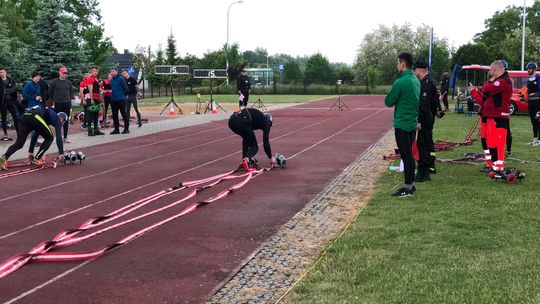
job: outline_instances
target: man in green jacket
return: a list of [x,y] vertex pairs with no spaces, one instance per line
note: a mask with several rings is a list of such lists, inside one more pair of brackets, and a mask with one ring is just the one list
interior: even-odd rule
[[415,161],[412,154],[412,146],[414,139],[417,126],[418,110],[419,106],[420,84],[412,69],[413,61],[412,55],[408,53],[403,53],[398,56],[398,61],[397,68],[400,73],[397,80],[393,84],[385,100],[386,107],[395,107],[393,123],[396,141],[404,167],[405,185],[393,193],[392,196],[401,197],[412,196],[417,189],[414,185],[415,165]]

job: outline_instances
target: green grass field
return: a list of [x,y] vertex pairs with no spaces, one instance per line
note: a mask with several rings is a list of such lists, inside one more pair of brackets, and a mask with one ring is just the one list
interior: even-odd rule
[[[336,96],[330,95],[262,95],[261,100],[265,103],[300,103],[333,98]],[[167,103],[170,99],[170,97],[159,97],[155,98],[146,98],[140,100],[141,105],[153,105]],[[227,95],[213,95],[213,99],[221,103],[238,103],[238,96],[229,94]],[[175,102],[196,102],[196,95],[179,95],[181,96],[175,96]],[[211,97],[208,95],[201,95],[201,101],[208,101]],[[250,102],[253,102],[257,100],[258,96],[252,94],[250,97]]]
[[[377,184],[378,191],[342,238],[338,240],[322,260],[293,291],[289,299],[296,303],[540,303],[540,210],[538,186],[540,171],[540,163],[523,164],[512,160],[506,165],[524,167],[527,176],[523,183],[512,185],[493,181],[478,171],[482,165],[438,164],[438,174],[432,176],[432,182],[417,185],[418,191],[413,198],[391,198],[390,193],[404,182],[400,173],[385,172]],[[540,147],[525,146],[532,134],[528,115],[512,116],[511,124],[514,140],[513,157],[524,159],[535,159],[540,156]],[[435,139],[462,141],[472,123],[472,118],[453,113],[436,122]],[[437,154],[443,158],[460,158],[466,152],[482,152],[479,142],[472,146],[461,147],[453,151]]]

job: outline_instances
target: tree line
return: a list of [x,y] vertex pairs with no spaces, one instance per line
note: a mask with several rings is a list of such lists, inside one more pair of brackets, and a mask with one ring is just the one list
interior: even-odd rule
[[[475,35],[470,43],[455,48],[450,46],[446,38],[434,37],[432,61],[433,68],[432,72],[436,79],[440,79],[443,70],[451,71],[452,67],[456,64],[460,66],[474,64],[488,65],[495,60],[505,59],[509,64],[509,69],[521,70],[522,13],[523,7],[507,6],[503,11],[498,11],[484,22],[485,30]],[[430,29],[426,24],[415,28],[407,24],[390,26],[380,25],[373,31],[365,36],[359,48],[353,68],[356,82],[368,86],[379,83],[390,84],[396,78],[396,59],[398,54],[405,51],[413,54],[415,60],[429,61],[429,41]],[[536,0],[526,11],[526,29],[525,64],[531,61],[540,62],[540,1]]]
[[51,79],[58,76],[57,72],[60,66],[68,66],[70,70],[69,79],[74,80],[80,80],[82,71],[87,71],[91,65],[106,65],[106,60],[115,50],[110,38],[104,36],[104,26],[101,21],[101,16],[97,0],[0,0],[0,66],[6,67],[11,77],[20,83],[29,79],[32,71],[39,70],[45,79]]

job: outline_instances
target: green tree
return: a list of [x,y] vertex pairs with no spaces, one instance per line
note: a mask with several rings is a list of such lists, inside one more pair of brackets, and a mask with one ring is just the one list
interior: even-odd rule
[[28,79],[31,72],[31,69],[28,64],[28,52],[27,45],[23,42],[14,37],[9,36],[7,28],[7,24],[0,20],[0,55],[0,66],[7,68],[9,74],[17,83],[22,83]]
[[168,35],[167,41],[167,45],[165,51],[165,63],[169,65],[173,65],[177,64],[178,58],[178,54],[176,46],[176,41],[172,32]]
[[306,84],[332,84],[336,81],[334,72],[331,68],[328,59],[321,54],[317,53],[311,56],[310,56],[308,61],[307,61],[304,80]]
[[302,81],[302,72],[300,68],[298,63],[294,60],[292,60],[285,63],[284,68],[284,80],[286,83],[290,83],[294,84],[299,83]]
[[74,30],[74,21],[71,16],[63,13],[62,4],[60,1],[51,0],[45,2],[38,12],[36,19],[30,28],[30,31],[35,38],[35,43],[29,49],[29,57],[33,68],[41,71],[42,75],[45,79],[51,79],[57,77],[57,71],[60,66],[68,66],[71,70],[71,77],[80,75],[81,70],[88,67],[87,54],[80,47],[80,39],[73,36]]
[[[438,43],[434,43],[432,49],[432,75],[437,79],[442,79],[442,72],[445,70],[449,71],[451,67],[451,58],[449,50],[445,46]],[[429,64],[429,47],[419,51],[417,58],[418,61],[424,61]]]
[[344,84],[352,84],[354,80],[354,73],[351,67],[350,67],[346,65],[339,65],[339,66],[335,68],[336,78],[342,80]]
[[484,65],[489,65],[493,61],[493,57],[490,53],[487,47],[482,43],[477,43],[475,44],[469,43],[458,48],[452,59],[452,67],[454,64],[463,65],[477,64]]
[[[355,72],[356,80],[360,83],[367,83],[367,72],[369,67],[373,67],[379,72],[381,81],[387,84],[392,82],[395,78],[397,73],[396,68],[396,64],[397,56],[403,52],[410,52],[415,58],[421,49],[425,49],[429,43],[429,27],[425,25],[419,26],[414,30],[410,24],[406,23],[402,26],[394,25],[391,27],[381,25],[372,32],[364,36],[357,55],[353,68]],[[434,41],[448,49],[448,44],[446,40],[435,37]]]
[[369,67],[368,70],[368,81],[369,91],[370,93],[374,93],[379,83],[379,75],[378,71],[374,68],[373,67]]
[[[510,69],[521,69],[521,50],[522,28],[522,7],[511,6],[507,6],[504,10],[496,12],[492,17],[485,20],[485,30],[475,36],[475,42],[484,44],[488,49],[488,51],[491,56],[490,60],[505,59],[509,64]],[[527,8],[526,39],[525,57],[528,61],[538,59],[538,46],[537,42],[540,35],[540,1],[536,0],[532,6]]]
[[83,51],[87,54],[89,62],[93,64],[98,65],[102,67],[102,69],[109,69],[111,66],[106,66],[106,62],[107,58],[113,54],[114,50],[112,42],[109,37],[104,37],[104,30],[103,26],[97,25],[92,25],[83,30],[82,34],[83,46]]

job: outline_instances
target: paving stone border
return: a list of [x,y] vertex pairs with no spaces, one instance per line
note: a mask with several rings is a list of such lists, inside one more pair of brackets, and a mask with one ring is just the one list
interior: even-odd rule
[[233,303],[240,304],[263,303],[274,303],[294,284],[309,267],[319,255],[340,233],[346,224],[352,220],[357,213],[367,202],[373,191],[374,184],[387,165],[388,161],[383,161],[382,156],[392,151],[394,144],[393,130],[389,130],[382,138],[363,153],[338,176],[314,199],[309,203],[251,256],[246,261],[236,274],[216,290],[208,303]]

